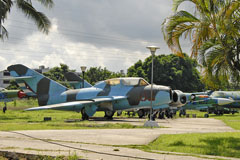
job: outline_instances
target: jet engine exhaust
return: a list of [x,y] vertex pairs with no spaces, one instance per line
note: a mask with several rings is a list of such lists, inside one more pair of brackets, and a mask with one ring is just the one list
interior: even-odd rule
[[174,90],[172,93],[172,104],[171,102],[170,106],[179,107],[180,107],[186,104],[187,100],[187,97],[186,96],[182,91],[178,90]]

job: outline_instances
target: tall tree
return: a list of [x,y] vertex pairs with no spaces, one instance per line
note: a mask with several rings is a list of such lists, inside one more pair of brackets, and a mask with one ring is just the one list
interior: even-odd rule
[[[8,35],[7,29],[1,24],[7,19],[7,14],[10,13],[11,9],[14,5],[22,11],[26,16],[27,17],[32,19],[35,23],[40,31],[47,34],[51,25],[50,21],[43,13],[36,10],[33,6],[31,0],[14,0],[16,1],[10,0],[0,0],[0,38],[2,39],[9,36]],[[41,3],[44,7],[51,8],[53,5],[53,0],[36,0],[36,1]]]
[[51,68],[48,72],[42,73],[49,78],[62,84],[68,87],[71,86],[66,82],[65,84],[65,81],[64,74],[68,72],[73,72],[76,70],[70,70],[68,65],[64,64],[60,64],[60,67],[56,67],[58,66]]
[[[155,84],[162,85],[171,86],[173,90],[174,89],[178,89],[187,92],[201,91],[205,88],[201,81],[199,73],[196,69],[197,65],[196,61],[189,58],[185,53],[183,58],[172,54],[170,55],[163,55],[155,56],[154,61],[154,68],[153,81]],[[148,81],[152,80],[151,79],[151,70],[152,60],[151,56],[147,58],[146,58],[144,62],[139,61],[129,68],[128,71],[127,75],[131,77],[135,76],[144,78]]]

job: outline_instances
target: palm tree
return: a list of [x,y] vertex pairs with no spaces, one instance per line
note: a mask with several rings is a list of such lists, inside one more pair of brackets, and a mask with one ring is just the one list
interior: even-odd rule
[[239,58],[240,50],[240,33],[239,35],[240,27],[240,14],[239,10],[240,6],[240,1],[233,1],[230,3],[225,3],[224,5],[218,13],[216,23],[218,36],[211,38],[204,42],[200,49],[198,53],[198,59],[200,63],[206,68],[208,72],[212,73],[213,75],[225,77],[235,76],[239,74],[240,70],[240,56]]
[[[165,40],[174,53],[181,54],[182,52],[181,47],[179,42],[179,38],[185,34],[185,38],[189,37],[192,42],[192,56],[196,56],[200,47],[204,41],[208,40],[209,38],[218,37],[218,32],[216,24],[217,19],[217,15],[219,8],[224,2],[223,0],[173,0],[173,9],[175,13],[171,16],[165,19],[162,29],[163,31]],[[195,15],[183,10],[177,11],[178,7],[185,1],[191,1],[195,6],[196,10]]]
[[[240,1],[238,0],[173,0],[173,9],[175,13],[164,21],[162,28],[164,35],[165,40],[169,46],[175,54],[182,55],[181,47],[179,42],[179,38],[184,35],[192,41],[192,51],[191,56],[197,58],[199,63],[205,68],[205,72],[209,72],[207,75],[211,74],[216,76],[227,77],[231,77],[228,75],[233,75],[240,71],[240,63],[239,59],[240,49],[240,33],[239,35],[240,27]],[[186,11],[177,11],[178,7],[185,1],[192,2],[195,6],[195,15],[192,14]]]
[[[10,0],[0,0],[0,38],[3,39],[4,37],[8,37],[8,33],[7,30],[2,24],[7,18],[7,14],[10,13],[12,7],[15,5],[27,16],[25,17],[31,18],[35,23],[40,31],[47,34],[51,25],[50,21],[43,13],[36,10],[32,5],[32,4],[31,0],[14,0],[16,1]],[[53,0],[35,0],[41,3],[44,6],[48,8],[51,8],[53,5]]]

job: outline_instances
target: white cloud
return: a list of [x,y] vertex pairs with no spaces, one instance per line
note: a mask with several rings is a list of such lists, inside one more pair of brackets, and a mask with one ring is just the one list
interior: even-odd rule
[[6,25],[9,31],[10,37],[5,42],[0,44],[0,54],[3,61],[0,65],[1,70],[12,64],[21,63],[34,68],[44,64],[47,67],[54,67],[60,63],[64,63],[70,66],[70,68],[79,70],[80,65],[86,65],[88,68],[101,66],[113,71],[125,70],[140,59],[143,60],[151,54],[145,47],[153,44],[161,48],[157,54],[167,54],[171,53],[163,39],[161,31],[161,24],[166,17],[171,14],[172,2],[164,0],[130,0],[115,1],[109,0],[73,0],[69,1],[61,0],[55,1],[55,7],[51,10],[42,10],[40,6],[36,6],[51,18],[52,26],[48,35],[45,35],[37,30],[32,21],[28,20],[22,15],[17,13],[20,11],[13,9]]
[[[91,44],[72,41],[63,36],[59,34],[57,20],[52,20],[53,25],[51,34],[46,36],[39,32],[35,32],[27,37],[22,41],[12,47],[11,52],[14,58],[7,62],[10,64],[1,64],[1,68],[5,68],[11,64],[21,63],[31,68],[35,68],[41,65],[45,65],[47,67],[52,67],[57,66],[61,63],[64,63],[70,66],[70,68],[79,70],[80,66],[85,65],[89,67],[96,67],[100,66],[103,68],[105,67],[113,71],[120,71],[120,69],[124,69],[124,70],[134,63],[140,58],[141,60],[147,56],[143,56],[141,52],[133,52],[129,50],[106,47],[99,48]],[[23,45],[26,46],[23,49]]]

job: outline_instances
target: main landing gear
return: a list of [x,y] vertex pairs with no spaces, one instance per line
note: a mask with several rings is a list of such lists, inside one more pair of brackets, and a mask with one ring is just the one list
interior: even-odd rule
[[143,118],[145,115],[145,111],[143,109],[139,109],[137,112],[139,118]]
[[185,116],[186,114],[186,110],[180,110],[179,113],[179,117],[182,117],[182,115]]
[[89,120],[89,117],[85,111],[85,109],[84,107],[81,111],[82,116],[82,120]]

